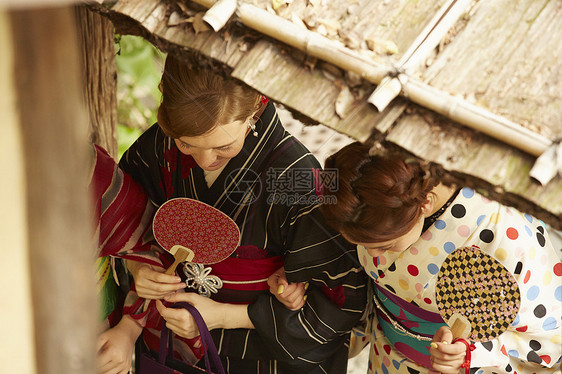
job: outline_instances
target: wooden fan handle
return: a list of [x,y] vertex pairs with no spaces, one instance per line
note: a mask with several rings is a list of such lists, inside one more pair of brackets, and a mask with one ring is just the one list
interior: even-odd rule
[[169,275],[174,274],[176,268],[180,262],[191,261],[194,257],[194,252],[190,249],[186,247],[179,245],[175,245],[170,249],[170,253],[174,256],[174,263],[166,270],[165,274]]
[[174,262],[165,272],[165,274],[170,275],[174,274],[176,269],[178,265],[181,261],[180,259],[176,258]]
[[456,318],[452,326],[451,327],[451,331],[453,335],[453,339],[462,338],[464,339],[468,337],[470,330],[470,325],[465,321],[461,318]]

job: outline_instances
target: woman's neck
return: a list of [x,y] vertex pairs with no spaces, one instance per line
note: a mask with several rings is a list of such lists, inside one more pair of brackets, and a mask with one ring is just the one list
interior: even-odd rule
[[435,187],[432,191],[435,197],[433,207],[429,215],[431,215],[438,211],[453,195],[457,189],[455,186],[447,186],[441,183]]

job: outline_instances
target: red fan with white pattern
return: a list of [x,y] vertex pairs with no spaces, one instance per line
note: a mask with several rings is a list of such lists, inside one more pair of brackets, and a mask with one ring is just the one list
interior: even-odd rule
[[180,262],[188,261],[199,264],[212,264],[222,261],[231,255],[238,246],[240,238],[240,232],[235,222],[221,211],[209,205],[199,201],[187,198],[176,198],[167,201],[158,209],[154,217],[153,226],[154,235],[158,243],[165,249],[174,255],[175,262],[166,272],[171,275]]

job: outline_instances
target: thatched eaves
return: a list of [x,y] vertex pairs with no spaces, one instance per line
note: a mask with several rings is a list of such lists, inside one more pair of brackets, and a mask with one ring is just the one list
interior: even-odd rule
[[[559,21],[562,17],[562,4],[545,0],[444,1],[302,0],[285,1],[271,0],[237,1],[238,11],[219,32],[212,31],[200,18],[215,1],[197,0],[205,6],[190,1],[120,0],[107,2],[97,9],[112,19],[118,32],[142,35],[165,52],[179,54],[189,52],[199,53],[202,61],[256,89],[291,110],[296,117],[310,124],[322,124],[361,141],[373,142],[407,157],[415,156],[428,162],[432,169],[446,172],[449,180],[478,188],[490,196],[539,217],[556,227],[562,228],[562,178],[557,176],[543,187],[528,175],[536,159],[553,141],[562,136],[562,48]],[[420,95],[402,85],[402,96],[395,99],[380,113],[368,100],[385,73],[405,79],[423,88]],[[320,38],[320,45],[313,40],[301,48],[299,39],[280,41],[274,33],[286,31],[257,17],[252,18],[239,10],[243,8],[266,12],[287,24]],[[475,130],[466,115],[454,116],[466,106],[470,110],[477,108],[499,119],[499,128],[486,124]],[[451,105],[427,104],[432,89],[441,92],[449,99],[458,99]],[[436,17],[452,6],[458,14],[450,19]],[[351,66],[356,61],[366,69],[364,75]],[[429,42],[435,31],[439,36],[433,48]],[[425,39],[431,48],[414,48]],[[344,52],[341,62],[330,50]],[[503,121],[515,129],[504,127]]]

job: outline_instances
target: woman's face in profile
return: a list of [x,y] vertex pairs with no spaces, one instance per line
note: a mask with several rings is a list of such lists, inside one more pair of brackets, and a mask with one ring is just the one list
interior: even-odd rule
[[209,171],[220,169],[240,152],[243,146],[245,138],[248,132],[248,122],[237,121],[232,123],[218,126],[203,135],[192,137],[181,137],[174,140],[179,150],[184,154],[192,156],[197,164],[204,170]]

